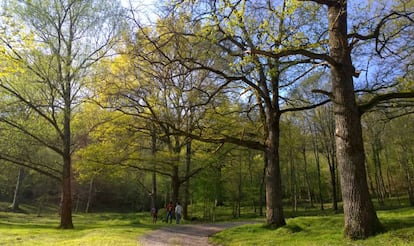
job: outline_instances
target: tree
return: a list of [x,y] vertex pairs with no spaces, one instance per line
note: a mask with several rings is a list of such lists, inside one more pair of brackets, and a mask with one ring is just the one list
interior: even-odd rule
[[[197,137],[198,140],[214,142],[226,142],[265,152],[266,167],[265,172],[266,198],[266,212],[267,224],[272,227],[279,227],[285,225],[282,200],[282,188],[279,150],[280,120],[283,114],[287,112],[309,109],[329,102],[316,97],[306,97],[302,95],[290,93],[295,88],[300,86],[303,81],[314,68],[311,64],[322,57],[305,58],[294,51],[288,49],[295,45],[308,45],[308,40],[320,35],[308,39],[304,38],[303,30],[310,29],[318,29],[317,25],[311,27],[303,18],[298,18],[300,14],[307,14],[311,19],[313,15],[308,13],[289,1],[274,4],[270,1],[238,1],[234,3],[227,1],[215,1],[210,4],[205,4],[201,1],[190,2],[193,23],[202,23],[203,27],[200,32],[192,33],[177,33],[185,36],[189,35],[210,42],[212,48],[205,50],[205,56],[219,59],[220,63],[210,64],[193,57],[181,57],[181,62],[193,70],[207,70],[224,80],[222,88],[236,88],[232,90],[234,99],[242,96],[247,103],[242,112],[247,117],[261,124],[259,135],[257,131],[246,134],[238,134]],[[259,52],[258,47],[265,49],[276,50],[277,53],[263,57],[266,53]],[[174,6],[176,11],[189,11],[181,1],[180,7]],[[294,69],[300,67],[300,71]]]
[[14,212],[16,212],[20,210],[19,206],[20,204],[20,196],[21,196],[20,192],[22,183],[25,175],[25,171],[23,167],[20,167],[19,170],[17,178],[16,186],[13,198],[13,201],[11,205],[10,204],[10,209]]
[[[344,206],[345,224],[345,235],[351,239],[365,238],[380,232],[382,228],[375,211],[369,194],[366,176],[365,163],[365,155],[362,136],[361,115],[368,109],[382,101],[398,97],[412,97],[414,93],[390,94],[386,96],[376,96],[363,105],[358,106],[355,95],[353,76],[359,75],[352,63],[351,52],[359,40],[376,40],[375,50],[380,54],[385,50],[392,53],[390,46],[390,40],[394,38],[393,34],[404,31],[404,29],[391,30],[381,33],[387,22],[393,19],[401,19],[407,22],[406,27],[410,25],[412,13],[402,13],[393,12],[380,19],[373,32],[367,35],[356,33],[348,34],[348,5],[346,0],[335,1],[327,0],[309,0],[327,6],[328,29],[330,54],[326,59],[330,66],[330,72],[332,88],[331,98],[334,106],[337,158],[340,170],[342,194]],[[353,42],[348,42],[349,38],[353,38]]]
[[330,180],[332,192],[332,206],[334,211],[338,211],[338,193],[337,170],[337,160],[336,156],[335,135],[334,133],[335,129],[335,124],[333,116],[332,106],[328,106],[319,108],[320,109],[315,110],[315,116],[313,117],[315,129],[317,132],[317,137],[321,143],[322,152],[326,159],[328,163],[330,176]]
[[[398,118],[391,121],[386,120],[386,127],[385,136],[389,139],[388,144],[384,147],[388,153],[387,160],[388,164],[394,163],[393,169],[398,169],[400,166],[400,170],[397,175],[400,177],[404,177],[404,179],[399,178],[397,179],[399,180],[402,190],[407,193],[409,200],[410,205],[414,207],[414,184],[413,177],[414,151],[412,143],[413,134],[414,130],[412,126],[409,122],[411,122],[413,118],[413,114],[409,114]],[[392,171],[388,171],[390,176]],[[404,180],[405,184],[400,182]],[[391,183],[391,176],[389,178],[389,179]]]
[[[44,1],[37,0],[33,1],[9,1],[7,13],[13,23],[23,22],[23,28],[19,30],[20,36],[28,38],[14,40],[8,35],[1,37],[1,41],[7,48],[7,55],[19,65],[20,70],[1,78],[0,86],[3,92],[17,101],[27,115],[36,115],[44,126],[44,130],[31,128],[27,125],[21,123],[3,113],[1,122],[28,136],[37,144],[48,148],[61,158],[63,164],[56,166],[59,170],[46,167],[46,173],[53,171],[60,173],[60,178],[55,172],[52,176],[61,181],[62,189],[60,228],[67,229],[73,228],[72,215],[72,193],[71,189],[72,169],[72,154],[75,150],[74,132],[72,130],[71,123],[76,114],[76,107],[81,103],[85,94],[84,85],[91,66],[104,57],[110,54],[113,45],[122,26],[122,22],[119,18],[121,11],[119,2],[111,1],[50,0]],[[43,132],[47,127],[50,132]],[[28,167],[35,167],[31,163]]]

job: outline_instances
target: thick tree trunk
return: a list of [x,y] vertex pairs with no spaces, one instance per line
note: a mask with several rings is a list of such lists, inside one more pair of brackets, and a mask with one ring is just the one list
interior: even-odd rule
[[63,164],[62,177],[62,186],[61,209],[60,213],[61,219],[59,228],[64,229],[73,229],[72,214],[72,202],[71,179],[72,175],[71,150],[71,91],[71,84],[69,78],[65,83],[65,93],[64,97],[65,103],[64,115],[63,124],[63,133],[62,140],[63,144],[62,153]]
[[280,170],[279,157],[279,119],[278,115],[274,114],[270,114],[267,118],[269,129],[269,134],[267,139],[266,156],[267,161],[266,172],[265,181],[266,179],[266,221],[268,226],[275,227],[280,227],[286,224],[283,211],[282,196],[281,174]]
[[73,229],[72,214],[72,205],[71,184],[71,160],[70,156],[64,159],[63,173],[62,188],[61,206],[60,211],[60,217],[61,219],[59,228],[64,229]]
[[336,64],[331,64],[331,74],[334,110],[336,131],[335,132],[337,151],[337,159],[340,170],[342,194],[344,207],[345,231],[344,229],[345,236],[354,239],[366,238],[375,234],[381,230],[381,225],[378,219],[369,194],[365,166],[365,155],[363,143],[360,116],[356,103],[354,94],[353,79],[352,77],[355,71],[352,64],[350,52],[347,39],[347,7],[346,0],[339,0],[336,4],[332,3],[328,8],[329,32],[329,42],[331,57],[335,60]]
[[12,204],[10,206],[10,210],[13,212],[17,212],[21,209],[19,207],[20,201],[20,193],[21,185],[25,175],[25,172],[23,167],[20,167],[17,179],[13,200]]

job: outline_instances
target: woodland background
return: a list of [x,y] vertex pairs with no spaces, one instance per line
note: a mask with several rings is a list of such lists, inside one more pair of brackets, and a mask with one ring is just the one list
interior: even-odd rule
[[[0,53],[0,201],[9,202],[11,210],[18,211],[21,203],[37,204],[40,212],[47,205],[60,205],[60,211],[86,212],[115,211],[148,211],[153,205],[162,208],[170,200],[183,202],[186,220],[193,218],[191,209],[203,212],[202,220],[214,220],[216,206],[231,206],[231,216],[237,218],[243,213],[259,216],[266,215],[266,182],[280,181],[280,194],[285,210],[316,207],[342,212],[342,200],[335,130],[335,120],[330,69],[335,66],[327,30],[328,20],[325,15],[332,1],[161,1],[155,14],[145,15],[146,5],[124,6],[113,0],[88,0],[4,1],[2,6]],[[376,206],[414,206],[414,175],[413,26],[414,1],[348,1],[348,47],[353,66],[353,94],[360,111],[366,176],[370,195]],[[277,160],[281,179],[269,180],[268,169],[269,132],[278,134]],[[73,227],[70,212],[62,215],[61,228]],[[265,114],[272,107],[273,113],[271,119]]]

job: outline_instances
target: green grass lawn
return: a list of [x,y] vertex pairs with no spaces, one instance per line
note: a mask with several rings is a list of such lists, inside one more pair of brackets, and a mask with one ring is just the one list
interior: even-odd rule
[[48,213],[39,217],[35,214],[18,213],[0,212],[0,245],[100,245],[115,245],[119,246],[130,245],[138,245],[138,237],[144,233],[160,227],[161,223],[153,225],[148,213],[127,213],[129,214],[113,213],[79,214],[73,214],[73,222],[76,229],[68,230],[57,229],[60,219],[56,213]]
[[374,246],[391,245],[414,245],[414,208],[403,208],[394,210],[382,211],[378,211],[378,215],[386,230],[386,232],[370,238],[366,240],[352,241],[343,238],[343,214],[336,215],[304,216],[287,219],[287,226],[277,229],[269,229],[264,226],[263,223],[259,224],[247,225],[227,230],[213,236],[210,240],[214,243],[218,243],[221,245],[261,245],[351,245],[370,245]]
[[[377,211],[380,219],[386,229],[386,232],[363,241],[352,241],[343,239],[343,214],[334,214],[329,211],[322,212],[315,209],[296,212],[291,214],[287,208],[286,215],[294,217],[287,219],[287,226],[277,229],[269,229],[263,226],[263,219],[255,219],[249,214],[239,220],[258,220],[258,224],[251,224],[226,230],[214,236],[210,241],[222,245],[331,245],[373,245],[377,246],[388,245],[414,245],[414,208],[401,208],[397,209]],[[160,221],[156,226],[152,224],[149,213],[109,213],[73,214],[74,230],[57,229],[59,218],[55,207],[38,217],[35,208],[23,208],[24,211],[35,211],[28,213],[20,213],[0,212],[0,245],[113,245],[119,246],[130,245],[138,245],[138,238],[144,233],[166,225]],[[224,212],[232,212],[229,208],[222,207],[217,209],[219,219],[231,220],[224,216]],[[165,216],[160,210],[160,217]]]

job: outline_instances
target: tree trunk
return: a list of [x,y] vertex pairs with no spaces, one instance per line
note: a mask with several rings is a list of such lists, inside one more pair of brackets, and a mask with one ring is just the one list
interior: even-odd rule
[[297,211],[297,189],[296,172],[293,157],[293,152],[292,147],[289,151],[289,157],[290,175],[290,185],[291,201],[292,209],[293,211]]
[[266,156],[267,161],[266,172],[265,181],[266,179],[266,221],[268,226],[275,227],[280,227],[286,224],[283,212],[282,195],[282,189],[280,168],[279,159],[279,135],[280,131],[279,126],[280,115],[268,112],[268,114],[266,118],[267,122],[267,126],[269,126],[269,133],[267,137]]
[[317,136],[316,131],[315,131],[311,129],[311,130],[314,134],[313,141],[312,140],[314,154],[315,158],[316,165],[317,169],[318,185],[318,192],[319,196],[320,208],[323,212],[324,209],[324,205],[322,191],[321,171],[320,166],[320,161],[318,148],[318,144],[316,136]]
[[333,209],[334,211],[338,211],[338,204],[337,185],[337,180],[336,169],[335,158],[336,157],[332,156],[329,166],[331,182],[332,190],[332,203]]
[[242,175],[242,155],[240,152],[239,157],[239,161],[238,184],[237,201],[237,217],[240,218],[241,214],[241,208],[242,190],[242,184],[243,180]]
[[308,164],[306,154],[306,148],[304,145],[302,149],[302,153],[304,160],[304,170],[305,180],[307,188],[307,193],[309,202],[311,207],[314,207],[313,200],[313,192],[311,187],[309,175],[308,170]]
[[156,150],[157,152],[156,146],[157,140],[156,131],[153,129],[151,133],[151,150],[153,158],[154,158],[153,163],[152,177],[151,194],[151,208],[156,208],[157,204],[157,186],[156,169],[157,167],[155,159],[156,155]]
[[[385,160],[386,166],[387,180],[388,186],[387,184],[388,193],[388,197],[391,198],[392,198],[393,194],[393,191],[395,186],[391,173],[391,167],[388,154],[388,150],[386,147],[384,154],[385,152]],[[398,194],[397,197],[399,197]]]
[[179,180],[179,169],[177,165],[174,165],[172,171],[171,184],[172,190],[171,199],[174,204],[176,204],[179,198],[180,178]]
[[85,210],[85,213],[89,213],[89,211],[92,201],[93,188],[94,184],[94,177],[92,177],[90,181],[88,194],[88,198]]
[[265,185],[266,170],[267,162],[266,154],[264,154],[264,165],[261,180],[259,194],[259,203],[260,201],[259,208],[259,215],[262,216],[263,216],[263,209],[265,201],[264,187]]
[[[184,194],[183,213],[183,218],[185,219],[189,219],[188,212],[188,207],[190,200],[190,178],[188,178],[186,182],[185,181]],[[191,164],[191,151],[192,153],[191,144],[191,140],[188,140],[187,144],[186,145],[186,177],[189,177],[190,174]]]
[[382,227],[378,219],[371,200],[366,177],[365,162],[365,155],[362,136],[362,131],[360,117],[354,94],[353,77],[355,70],[352,64],[350,50],[348,46],[347,35],[347,4],[346,0],[340,0],[336,3],[332,3],[328,8],[329,40],[330,54],[337,64],[331,64],[331,74],[335,124],[336,128],[335,132],[337,151],[337,159],[340,170],[342,194],[344,207],[345,231],[344,229],[345,236],[354,239],[366,238],[375,234],[380,231]]
[[62,141],[63,145],[62,152],[63,165],[62,176],[62,186],[61,209],[60,213],[61,219],[59,228],[64,229],[73,229],[72,214],[72,203],[71,180],[72,175],[71,150],[71,83],[70,78],[66,78],[65,84],[64,97],[65,104],[63,122],[63,132]]
[[409,165],[407,155],[407,148],[404,148],[404,146],[402,146],[402,155],[400,161],[401,164],[405,174],[405,176],[407,183],[407,190],[409,198],[410,205],[413,206],[414,206],[414,188],[412,182],[412,177],[411,177]]
[[381,168],[380,151],[381,147],[379,141],[380,140],[375,139],[371,146],[372,148],[372,155],[374,166],[375,181],[377,194],[377,199],[380,205],[384,205],[384,199],[386,195],[386,192]]
[[373,180],[371,174],[370,167],[367,162],[366,165],[367,180],[369,189],[371,193],[375,197],[377,196],[375,187],[373,183]]
[[59,228],[64,229],[73,229],[72,214],[72,205],[71,184],[71,160],[70,156],[64,159],[63,173],[62,188],[61,204],[60,215],[61,219]]
[[21,209],[19,207],[20,201],[20,191],[22,182],[25,176],[25,172],[23,167],[20,167],[17,179],[13,200],[12,204],[10,206],[10,210],[13,212],[17,212]]

